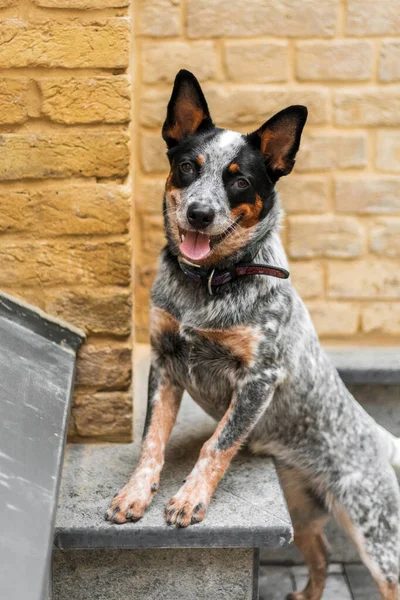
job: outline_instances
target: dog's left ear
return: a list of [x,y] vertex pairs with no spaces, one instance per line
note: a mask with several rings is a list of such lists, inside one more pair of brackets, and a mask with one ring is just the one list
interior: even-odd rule
[[301,135],[306,121],[308,112],[306,106],[294,105],[279,112],[270,119],[260,128],[248,136],[248,141],[259,149],[264,156],[269,174],[274,182],[282,176],[289,174],[292,170],[295,163],[295,157],[299,148]]
[[167,110],[167,116],[162,131],[162,135],[167,144],[168,148],[175,146],[186,137],[214,126],[213,124],[205,98],[199,83],[195,76],[187,70],[180,70],[176,76],[172,93]]

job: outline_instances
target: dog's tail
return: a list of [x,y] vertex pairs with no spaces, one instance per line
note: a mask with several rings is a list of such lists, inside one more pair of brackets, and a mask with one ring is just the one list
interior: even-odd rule
[[383,427],[377,424],[376,424],[381,442],[386,451],[386,454],[391,464],[395,469],[400,471],[400,438],[397,438],[388,431]]

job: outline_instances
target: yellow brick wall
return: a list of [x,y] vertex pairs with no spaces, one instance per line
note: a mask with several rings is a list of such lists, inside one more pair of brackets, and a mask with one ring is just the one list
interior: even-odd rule
[[131,209],[129,125],[131,112],[130,55],[131,24],[129,0],[0,0],[0,287],[82,327],[89,337],[80,354],[77,375],[77,388],[72,409],[70,439],[98,439],[123,440],[131,437],[131,266]]
[[202,82],[215,121],[220,125],[246,132],[256,128],[276,111],[292,103],[306,104],[309,109],[309,118],[294,174],[278,183],[287,216],[282,235],[289,255],[294,283],[307,303],[321,337],[330,342],[366,344],[395,344],[400,342],[400,12],[397,0],[219,0],[136,0],[137,106],[135,120],[138,133],[135,198],[137,217],[136,287],[137,299],[136,322],[138,339],[146,341],[148,322],[148,290],[154,274],[157,254],[164,242],[162,233],[161,200],[167,165],[160,130],[175,73],[182,67],[191,69]]

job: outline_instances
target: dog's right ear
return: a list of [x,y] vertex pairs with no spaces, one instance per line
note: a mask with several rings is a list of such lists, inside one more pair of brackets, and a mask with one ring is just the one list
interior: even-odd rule
[[194,75],[186,70],[180,70],[176,76],[172,93],[167,110],[167,116],[162,131],[162,135],[168,147],[171,148],[179,143],[186,137],[207,129],[213,127],[213,124],[205,98],[198,81]]

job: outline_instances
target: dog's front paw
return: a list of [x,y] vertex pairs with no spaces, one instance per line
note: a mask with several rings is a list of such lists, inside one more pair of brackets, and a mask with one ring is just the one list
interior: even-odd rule
[[166,507],[165,512],[166,521],[168,525],[175,525],[178,527],[185,527],[202,521],[206,515],[206,511],[210,502],[211,498],[204,490],[200,490],[195,487],[190,489],[183,486],[179,491],[169,502]]
[[128,521],[132,522],[136,522],[144,516],[145,511],[150,504],[154,494],[158,488],[157,482],[152,484],[146,481],[137,480],[133,479],[124,486],[119,493],[115,495],[108,509],[105,514],[105,519],[117,524],[121,524]]

